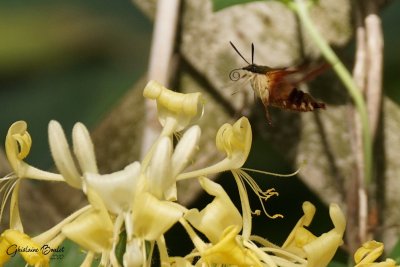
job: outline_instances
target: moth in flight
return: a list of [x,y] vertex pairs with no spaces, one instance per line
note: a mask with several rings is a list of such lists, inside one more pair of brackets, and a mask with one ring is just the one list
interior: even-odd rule
[[[328,66],[326,64],[306,74],[301,78],[296,80],[294,77],[303,72],[301,70],[275,69],[265,66],[254,64],[254,44],[251,45],[251,64],[245,59],[232,42],[229,43],[237,53],[248,65],[242,68],[234,69],[230,72],[229,76],[232,81],[237,81],[240,79],[245,78],[249,81],[256,96],[260,98],[265,108],[266,116],[268,123],[271,124],[270,116],[267,108],[270,106],[288,110],[301,112],[312,111],[316,109],[325,109],[325,103],[321,102],[318,102],[309,94],[297,89],[298,84],[315,76]],[[244,70],[243,74],[239,73]]]

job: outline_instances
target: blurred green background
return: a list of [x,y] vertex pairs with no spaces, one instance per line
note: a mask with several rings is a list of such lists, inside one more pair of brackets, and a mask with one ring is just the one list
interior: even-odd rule
[[[60,121],[69,137],[73,123],[80,121],[91,127],[95,126],[113,107],[123,95],[146,71],[151,39],[152,23],[129,0],[88,0],[84,1],[40,0],[33,1],[13,0],[1,0],[0,8],[0,138],[4,139],[11,123],[22,119],[27,121],[34,142],[28,161],[34,165],[44,169],[50,168],[52,163],[47,140],[47,127],[49,120],[54,119]],[[400,40],[399,29],[400,1],[394,1],[382,13],[385,41],[385,63],[384,83],[385,93],[400,104],[400,65]],[[298,180],[294,186],[292,180],[270,178],[287,202],[273,200],[267,203],[271,213],[280,213],[291,200],[300,203],[304,200],[317,201]],[[287,172],[292,170],[272,147],[258,146],[255,139],[255,148],[246,166],[256,166],[261,158],[266,167],[277,172]],[[301,216],[301,207],[296,204],[294,214],[284,213],[289,220],[283,223],[266,222],[264,217],[254,219],[259,228],[264,228],[271,224],[285,232],[289,231],[295,220]],[[326,230],[325,224],[330,225],[326,210],[317,213],[321,224],[315,227]],[[179,249],[180,237],[177,244],[172,244],[171,249]],[[233,179],[226,179],[228,184]],[[169,235],[176,235],[173,231]],[[295,190],[298,194],[292,195]]]
[[47,142],[47,125],[50,119],[59,120],[67,133],[70,133],[73,123],[80,121],[91,127],[101,120],[123,95],[146,70],[152,29],[151,23],[129,0],[119,1],[96,0],[82,1],[75,0],[71,1],[15,1],[1,0],[0,6],[0,136],[4,138],[10,124],[17,120],[26,120],[32,137],[35,141],[29,158],[30,162],[43,168],[48,168],[52,165]]

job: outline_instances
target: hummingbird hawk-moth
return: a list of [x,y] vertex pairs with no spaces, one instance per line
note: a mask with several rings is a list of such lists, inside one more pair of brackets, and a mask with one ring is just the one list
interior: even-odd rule
[[[312,111],[316,109],[325,109],[325,103],[321,102],[318,102],[309,94],[297,89],[297,85],[301,82],[309,79],[321,71],[326,65],[321,68],[311,71],[298,81],[294,80],[292,76],[301,73],[301,70],[290,70],[285,68],[281,69],[274,69],[267,66],[258,65],[254,63],[254,43],[251,47],[251,64],[246,60],[234,45],[230,42],[231,45],[238,54],[248,65],[242,68],[234,69],[230,72],[229,76],[232,81],[236,81],[243,78],[247,78],[256,96],[260,98],[265,108],[266,116],[269,124],[271,124],[270,116],[267,108],[270,106],[288,110],[301,112]],[[239,71],[245,71],[242,76]]]

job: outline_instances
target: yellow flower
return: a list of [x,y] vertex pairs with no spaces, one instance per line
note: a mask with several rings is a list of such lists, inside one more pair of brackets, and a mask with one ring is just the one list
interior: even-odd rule
[[97,253],[106,253],[111,250],[113,243],[114,223],[102,200],[97,193],[89,189],[87,193],[90,204],[90,208],[70,223],[62,227],[62,233],[68,238],[78,244],[87,251],[91,251]]
[[232,225],[225,229],[220,238],[219,242],[218,242],[203,252],[201,260],[205,262],[209,265],[216,264],[229,264],[237,266],[262,266],[261,262],[253,252],[249,249],[243,246],[239,235],[240,229],[239,227]]
[[182,217],[183,213],[186,209],[176,203],[168,201],[161,201],[149,193],[140,193],[137,197],[132,209],[132,214],[133,232],[134,236],[148,241],[157,240],[161,236]]
[[220,240],[223,233],[228,227],[233,225],[240,229],[242,228],[242,218],[239,212],[223,188],[218,184],[206,178],[202,177],[199,181],[203,189],[210,195],[215,196],[214,200],[201,211],[197,209],[192,209],[185,213],[184,218],[191,223],[194,227],[200,231],[214,244]]
[[[252,130],[249,120],[243,117],[234,123],[222,125],[216,134],[216,148],[225,154],[225,158],[208,167],[192,171],[185,171],[199,149],[198,145],[202,132],[198,125],[191,125],[203,113],[203,101],[200,93],[183,94],[172,91],[151,80],[143,91],[144,96],[157,102],[159,120],[163,126],[163,130],[142,161],[136,161],[127,165],[124,169],[108,174],[99,174],[92,141],[86,127],[80,123],[75,124],[72,133],[72,151],[61,126],[56,120],[49,123],[49,140],[52,157],[60,174],[42,171],[27,164],[24,159],[29,153],[32,142],[24,122],[17,122],[11,126],[6,139],[7,156],[15,174],[2,181],[17,181],[8,188],[15,188],[11,195],[10,226],[0,237],[0,251],[4,251],[12,242],[24,242],[36,248],[43,244],[59,245],[66,237],[87,251],[87,256],[81,266],[91,266],[95,254],[101,254],[101,266],[120,266],[115,253],[121,231],[126,231],[125,252],[123,259],[123,266],[150,266],[154,247],[158,248],[161,265],[189,267],[188,266],[217,265],[287,267],[297,266],[318,267],[326,266],[342,242],[345,223],[343,214],[337,205],[330,205],[330,216],[335,226],[332,230],[318,237],[305,228],[312,222],[316,207],[306,201],[303,206],[304,215],[296,225],[282,248],[274,245],[262,238],[251,234],[252,213],[244,181],[246,181],[262,202],[278,193],[273,189],[262,191],[251,177],[242,168],[249,155],[252,143]],[[18,189],[22,178],[27,178],[65,182],[72,187],[82,190],[88,198],[89,205],[75,212],[47,231],[33,238],[24,234],[18,208]],[[202,188],[215,199],[201,210],[187,208],[177,203],[177,183],[182,179],[197,178]],[[177,222],[182,223],[196,248],[185,257],[169,257],[164,234]],[[222,187],[204,176],[222,172],[231,170],[239,189],[242,215]],[[28,264],[48,266],[48,257],[38,254],[22,255]],[[378,252],[361,252],[357,255],[358,267],[369,266]],[[185,130],[180,140],[174,146],[173,133]],[[3,252],[0,256],[0,265],[10,258]],[[271,218],[280,217],[280,213],[270,217],[262,204],[264,212]]]
[[232,125],[228,124],[224,124],[218,131],[216,139],[216,144],[218,149],[226,153],[226,158],[208,167],[178,175],[177,180],[181,180],[196,177],[205,176],[222,172],[229,170],[238,169],[243,166],[250,152],[252,141],[252,132],[250,122],[246,117],[242,117]]
[[194,120],[200,117],[203,111],[203,100],[200,93],[194,93],[184,94],[171,91],[155,81],[150,81],[146,86],[142,95],[147,98],[157,100],[158,117],[163,127],[163,131],[162,135],[169,135],[174,132],[183,130],[186,127]]
[[305,202],[303,205],[304,216],[300,219],[283,245],[282,248],[295,254],[301,257],[306,258],[308,262],[307,267],[320,267],[327,266],[331,259],[332,259],[338,248],[343,242],[342,238],[345,230],[346,222],[343,212],[340,209],[337,204],[331,204],[329,210],[330,216],[334,226],[334,228],[318,237],[314,235],[303,226],[308,226],[311,222],[315,213],[315,208],[310,202]]
[[17,230],[10,229],[3,232],[0,237],[0,265],[8,261],[10,257],[14,255],[19,252],[26,262],[30,265],[39,267],[44,267],[49,266],[49,255],[45,255],[42,253],[41,246],[35,242],[27,235]]
[[196,209],[189,210],[184,217],[192,226],[204,234],[210,242],[209,246],[199,239],[188,224],[182,223],[188,232],[201,256],[199,263],[203,262],[209,265],[218,264],[229,264],[241,266],[261,266],[260,262],[254,254],[248,249],[243,246],[241,237],[239,233],[242,227],[242,218],[239,212],[236,208],[223,188],[218,184],[202,176],[199,181],[204,190],[209,194],[215,197],[213,201],[200,211]]
[[7,158],[13,170],[18,178],[26,178],[46,180],[59,181],[63,181],[63,179],[60,175],[47,172],[38,169],[24,162],[24,159],[28,156],[32,144],[32,140],[27,130],[27,125],[25,121],[17,121],[11,125],[8,131],[6,138],[5,147]]
[[375,262],[375,261],[383,252],[384,247],[383,243],[378,242],[374,240],[366,242],[355,252],[354,256],[354,260],[356,264],[355,267],[394,267],[398,266],[395,261],[391,259],[387,259],[383,262]]

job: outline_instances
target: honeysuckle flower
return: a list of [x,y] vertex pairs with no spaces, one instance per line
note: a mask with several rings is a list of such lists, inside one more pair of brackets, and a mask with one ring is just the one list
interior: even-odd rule
[[77,188],[82,188],[83,184],[83,173],[98,173],[94,151],[93,145],[87,129],[82,123],[76,123],[73,128],[72,135],[74,154],[79,164],[79,171],[74,161],[73,155],[71,154],[69,146],[63,130],[61,126],[58,122],[53,120],[49,124],[49,140],[50,148],[55,164],[66,182],[71,186]]
[[192,226],[204,234],[210,242],[210,244],[206,244],[200,241],[197,237],[193,237],[194,233],[187,224],[183,224],[188,231],[189,235],[192,235],[193,239],[197,240],[195,244],[201,256],[199,262],[203,262],[209,265],[216,264],[231,264],[241,266],[260,266],[260,263],[253,253],[242,245],[239,233],[242,227],[242,218],[239,212],[232,202],[223,188],[218,184],[202,176],[199,181],[203,189],[209,194],[216,198],[202,210],[192,209],[187,212],[184,217]]
[[63,179],[60,175],[48,172],[43,171],[32,166],[26,163],[24,160],[28,155],[32,144],[32,140],[27,130],[27,125],[25,121],[17,121],[11,125],[8,131],[6,138],[5,147],[6,155],[11,167],[18,178],[27,178],[45,180],[59,181],[63,181]]
[[156,100],[157,104],[159,122],[164,126],[162,135],[169,135],[175,132],[183,130],[186,127],[194,120],[195,120],[201,116],[203,112],[203,100],[200,93],[193,93],[183,94],[171,91],[155,81],[150,81],[146,86],[142,95],[147,98]]
[[303,226],[308,226],[311,222],[315,213],[315,208],[310,202],[305,202],[303,205],[304,216],[299,221],[294,228],[285,242],[282,247],[283,248],[301,257],[306,258],[308,262],[307,267],[318,267],[327,266],[331,259],[332,259],[338,248],[343,242],[343,235],[345,230],[346,222],[344,215],[340,208],[335,204],[331,204],[329,211],[334,228],[318,237],[313,234]]
[[125,212],[129,212],[131,207],[131,203],[139,186],[140,180],[139,178],[140,174],[140,162],[133,162],[124,168],[123,170],[108,174],[101,175],[96,173],[84,173],[84,179],[87,187],[96,192],[100,195],[108,211],[114,214],[119,214]]
[[8,261],[11,256],[18,252],[24,259],[29,265],[36,266],[44,267],[49,266],[49,255],[45,255],[42,253],[41,246],[35,242],[27,235],[17,230],[9,229],[1,233],[0,240],[0,264],[1,266]]
[[226,157],[222,160],[208,167],[190,172],[179,174],[176,180],[181,180],[196,177],[205,176],[222,172],[229,170],[238,169],[242,167],[246,160],[249,154],[252,142],[252,132],[249,120],[245,117],[242,117],[232,125],[227,123],[220,127],[217,133],[216,141],[216,145],[219,150],[226,153]]
[[[185,171],[200,149],[198,145],[201,135],[201,127],[192,124],[203,114],[203,101],[200,93],[184,94],[174,92],[151,80],[146,86],[142,95],[157,102],[159,119],[163,130],[142,161],[131,162],[122,170],[107,174],[99,174],[93,144],[86,126],[80,123],[75,124],[72,131],[72,151],[61,126],[57,121],[50,121],[48,133],[51,153],[59,174],[42,171],[31,166],[24,161],[29,152],[32,142],[24,122],[17,122],[11,126],[6,141],[6,153],[15,173],[6,179],[8,191],[6,195],[11,195],[10,208],[10,228],[0,236],[0,250],[16,240],[37,246],[48,244],[56,245],[68,238],[88,252],[82,266],[91,266],[95,255],[101,254],[101,266],[119,266],[116,246],[126,248],[122,260],[123,267],[150,266],[154,247],[158,247],[161,266],[201,266],[218,265],[284,267],[321,267],[327,264],[341,243],[345,224],[344,217],[337,205],[331,205],[330,214],[335,228],[317,238],[305,228],[311,223],[316,208],[309,203],[303,205],[304,215],[299,221],[282,248],[251,234],[251,211],[244,180],[263,202],[278,193],[273,189],[262,191],[251,177],[242,168],[249,154],[252,142],[252,130],[248,119],[244,117],[232,124],[225,124],[217,131],[216,148],[226,156],[222,160],[207,167],[192,171]],[[47,231],[32,238],[24,234],[18,207],[18,189],[22,178],[28,178],[55,181],[62,181],[86,194],[89,204],[75,212]],[[201,210],[187,208],[177,203],[177,184],[182,179],[197,178],[202,188],[215,199]],[[196,248],[184,257],[169,257],[164,235],[177,222],[182,223]],[[231,170],[238,186],[242,208],[240,213],[222,187],[205,176]],[[28,264],[47,266],[49,259],[38,254],[25,259]],[[177,131],[185,131],[174,147],[173,136]],[[0,265],[9,259],[3,253],[0,257]],[[264,212],[271,218],[280,217],[280,214],[269,216],[262,204]]]
[[380,242],[375,241],[375,240],[365,242],[355,253],[354,256],[354,260],[356,264],[355,267],[396,267],[398,266],[394,260],[390,259],[386,259],[385,261],[381,262],[375,262],[375,260],[379,257],[380,257],[383,252],[384,248],[384,244]]
[[138,239],[134,238],[127,243],[126,248],[126,252],[123,257],[123,262],[124,266],[131,267],[137,267],[144,266],[145,264],[146,254],[144,246],[142,246],[142,241]]
[[68,238],[78,244],[87,251],[92,251],[96,253],[106,253],[111,250],[113,243],[113,238],[114,222],[100,196],[95,192],[89,189],[87,193],[89,201],[91,205],[89,209],[70,223],[62,227],[62,233]]
[[213,264],[231,264],[237,266],[262,266],[261,262],[253,252],[249,249],[242,245],[242,241],[239,235],[240,229],[238,226],[232,225],[225,229],[220,238],[219,242],[218,242],[203,252],[200,261],[203,261],[210,265]]
[[164,192],[168,189],[175,184],[175,180],[172,174],[172,166],[171,162],[172,154],[172,140],[168,137],[162,137],[158,143],[156,148],[151,159],[150,164],[146,171],[146,177],[149,185],[147,190],[159,199],[164,199]]
[[132,210],[133,232],[135,236],[147,240],[156,240],[163,234],[182,217],[183,213],[186,209],[178,204],[168,201],[161,201],[149,193],[140,193],[137,200],[136,200]]
[[215,197],[213,201],[207,205],[204,209],[200,211],[197,209],[192,209],[185,213],[184,218],[192,224],[195,228],[199,230],[214,244],[220,240],[223,233],[229,226],[233,225],[240,229],[242,228],[242,218],[239,212],[223,188],[218,184],[202,176],[199,181],[203,189],[210,195]]

